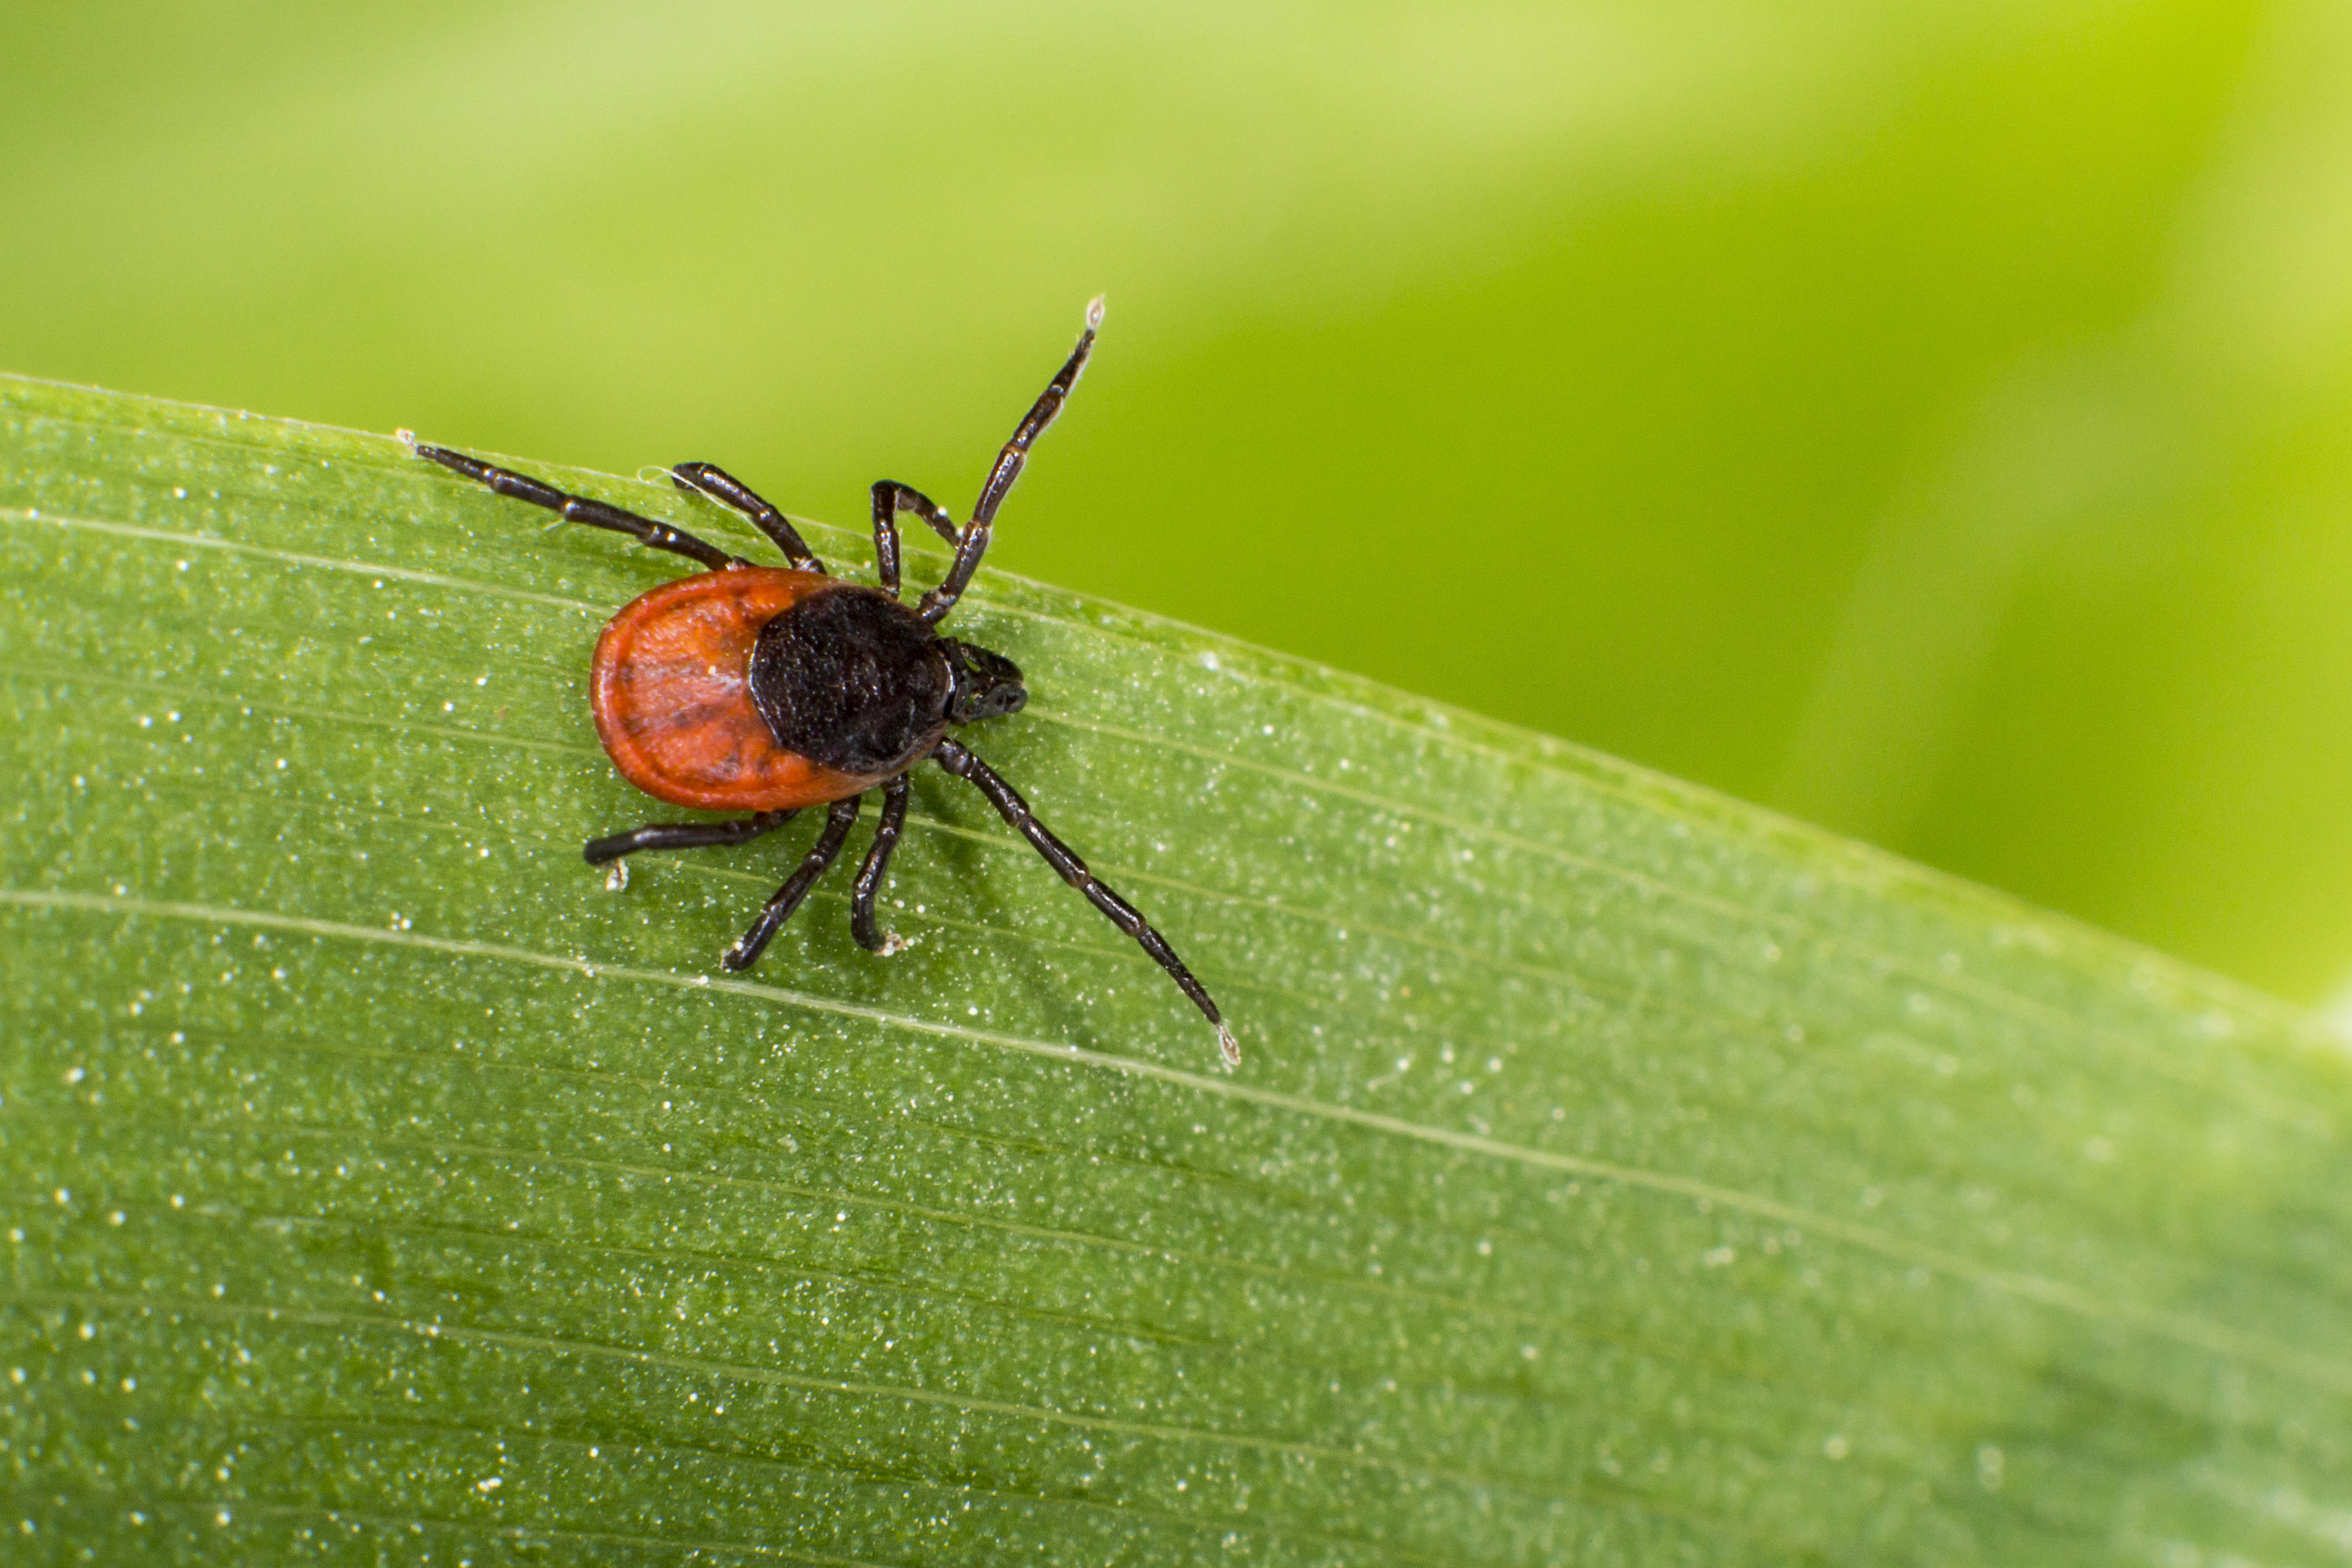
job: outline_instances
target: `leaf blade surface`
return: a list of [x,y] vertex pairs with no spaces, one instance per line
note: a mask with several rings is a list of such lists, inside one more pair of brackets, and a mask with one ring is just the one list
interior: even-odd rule
[[[1236,1018],[1247,1059],[1231,1078],[1182,998],[952,780],[922,778],[885,914],[917,946],[883,963],[849,942],[838,872],[749,977],[721,977],[714,960],[805,841],[639,861],[619,891],[578,862],[581,839],[663,816],[610,774],[585,717],[585,656],[604,616],[673,565],[456,482],[386,439],[17,381],[0,384],[0,664],[7,693],[5,1161],[12,1235],[1,1394],[24,1540],[142,1552],[774,1557],[788,1561],[1777,1562],[1874,1554],[2011,1561],[2192,1551],[2323,1562],[2347,1483],[2345,1054],[2299,1016],[2105,938],[1670,781],[1266,652],[991,573],[958,627],[1031,671],[1036,702],[972,742],[1172,939]],[[753,550],[745,529],[663,487],[564,472],[579,487]],[[828,561],[858,560],[859,534],[810,529]]]

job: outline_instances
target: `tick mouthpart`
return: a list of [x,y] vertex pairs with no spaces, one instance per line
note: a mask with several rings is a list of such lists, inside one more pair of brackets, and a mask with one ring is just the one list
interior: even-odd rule
[[1017,712],[1025,705],[1027,696],[1021,669],[1012,660],[989,650],[944,637],[938,640],[949,661],[951,683],[946,715],[950,722],[960,725]]

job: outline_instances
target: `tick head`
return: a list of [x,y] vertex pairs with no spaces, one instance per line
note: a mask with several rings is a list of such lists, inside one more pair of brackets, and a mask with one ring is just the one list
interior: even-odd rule
[[950,638],[940,638],[952,674],[947,710],[948,721],[960,725],[1017,712],[1024,706],[1027,695],[1021,670],[1012,660],[993,652]]

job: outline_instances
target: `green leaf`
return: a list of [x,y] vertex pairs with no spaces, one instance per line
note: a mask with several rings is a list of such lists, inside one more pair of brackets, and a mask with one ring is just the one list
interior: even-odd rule
[[[0,1470],[9,1560],[940,1563],[2341,1562],[2352,1535],[2352,1167],[2347,1053],[2300,1015],[2114,941],[1670,781],[1277,655],[988,572],[957,626],[1030,670],[1036,700],[972,742],[1168,934],[1235,1017],[1246,1059],[1231,1076],[1182,997],[953,779],[924,771],[886,911],[916,947],[885,962],[850,942],[840,871],[745,977],[715,961],[809,836],[641,861],[620,890],[580,861],[583,839],[666,814],[617,781],[594,743],[583,679],[603,618],[677,563],[487,494],[378,437],[24,382],[0,382],[0,1153],[8,1267],[0,1314]],[[569,482],[759,552],[746,527],[663,484],[567,473]],[[1543,615],[1540,595],[1503,580],[1473,613]],[[863,562],[859,531],[812,529],[829,561]]]

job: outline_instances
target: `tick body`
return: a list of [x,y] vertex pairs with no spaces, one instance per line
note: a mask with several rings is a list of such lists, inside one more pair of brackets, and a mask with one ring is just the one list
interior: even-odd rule
[[[600,739],[619,773],[645,794],[675,805],[749,814],[726,822],[653,825],[588,842],[587,861],[602,865],[635,852],[739,845],[781,826],[804,808],[828,805],[827,822],[806,856],[721,961],[729,970],[748,969],[842,849],[866,794],[881,793],[881,816],[852,894],[852,931],[868,951],[888,954],[905,944],[879,931],[873,906],[906,817],[908,771],[927,760],[974,785],[1059,874],[1157,961],[1216,1029],[1226,1063],[1238,1063],[1238,1045],[1213,999],[1158,931],[1037,819],[1022,797],[950,731],[1018,711],[1027,698],[1023,674],[1009,658],[938,633],[982,560],[997,510],[1082,373],[1102,318],[1097,300],[1076,349],[1003,448],[968,521],[961,525],[918,490],[887,479],[872,487],[878,587],[834,579],[777,509],[709,463],[682,463],[671,470],[676,484],[744,512],[782,552],[787,568],[760,567],[682,531],[439,447],[416,446],[417,454],[508,495],[697,562],[707,570],[658,586],[624,607],[602,632],[593,658],[590,699]],[[899,595],[898,514],[913,513],[955,548],[946,578],[910,606]]]
[[930,752],[943,732],[948,672],[932,632],[894,598],[814,573],[750,567],[695,574],[660,586],[627,605],[604,630],[592,666],[591,702],[600,738],[620,773],[644,793],[671,804],[705,809],[769,812],[827,804],[877,787]]

